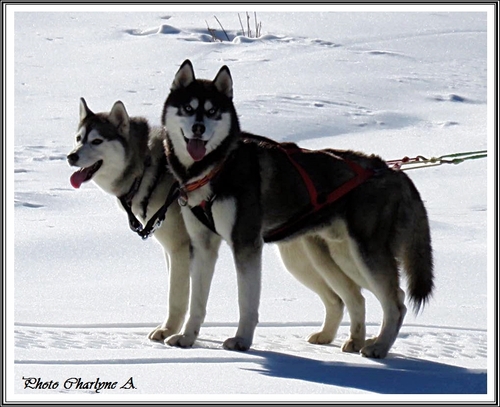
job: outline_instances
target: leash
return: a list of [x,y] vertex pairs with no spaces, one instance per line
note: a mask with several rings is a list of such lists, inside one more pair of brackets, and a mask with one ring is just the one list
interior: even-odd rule
[[427,158],[421,155],[411,158],[407,157],[397,160],[392,160],[386,161],[389,167],[395,170],[402,170],[404,171],[413,169],[437,166],[444,164],[459,164],[467,160],[478,159],[487,157],[487,150],[481,150],[477,151],[466,152],[443,155],[439,157],[435,157]]
[[180,191],[178,182],[174,182],[171,187],[167,196],[165,202],[151,218],[143,228],[141,224],[132,212],[130,204],[120,198],[121,203],[128,215],[129,221],[129,226],[132,231],[136,233],[144,240],[148,239],[162,224],[165,219],[166,213],[170,205],[179,198]]

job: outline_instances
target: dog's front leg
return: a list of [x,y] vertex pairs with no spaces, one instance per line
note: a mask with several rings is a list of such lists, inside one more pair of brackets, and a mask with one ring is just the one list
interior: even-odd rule
[[172,335],[180,332],[188,309],[189,298],[190,276],[189,269],[190,245],[187,241],[185,246],[179,246],[177,251],[170,254],[165,251],[167,267],[170,263],[170,270],[167,270],[169,274],[168,313],[163,323],[149,333],[148,338],[154,341],[163,342]]
[[177,205],[169,209],[165,222],[155,233],[155,237],[162,246],[164,250],[167,269],[169,275],[168,296],[168,314],[163,323],[152,331],[149,335],[149,339],[163,342],[169,337],[180,332],[186,317],[189,301],[190,279],[190,239],[185,226],[180,209]]
[[189,209],[183,211],[184,218],[191,240],[191,262],[190,266],[191,280],[191,289],[189,311],[188,319],[181,333],[170,337],[166,339],[165,343],[171,346],[176,346],[185,348],[193,345],[198,335],[206,314],[206,307],[215,266],[221,241],[220,237],[210,231],[196,219]]
[[252,344],[255,329],[258,322],[258,311],[260,299],[261,285],[261,275],[262,253],[263,243],[259,238],[255,243],[243,245],[235,244],[233,250],[237,274],[238,292],[238,297],[240,317],[237,331],[235,337],[227,339],[223,345],[225,349],[243,351],[248,350]]

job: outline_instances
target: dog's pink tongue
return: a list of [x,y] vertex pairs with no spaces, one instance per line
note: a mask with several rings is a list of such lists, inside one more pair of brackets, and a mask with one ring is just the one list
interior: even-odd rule
[[189,140],[187,144],[187,150],[188,152],[195,161],[200,161],[205,155],[206,151],[205,144],[201,139],[194,138]]
[[73,173],[70,179],[71,185],[76,189],[80,188],[81,184],[86,180],[87,176],[88,169],[87,168],[83,168]]

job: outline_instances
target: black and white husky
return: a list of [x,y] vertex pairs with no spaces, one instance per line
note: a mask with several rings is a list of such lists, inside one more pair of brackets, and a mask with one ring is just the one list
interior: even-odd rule
[[[311,335],[308,340],[312,343],[330,343],[335,336],[346,306],[351,319],[350,337],[341,349],[347,352],[358,352],[367,357],[384,358],[396,339],[405,315],[404,293],[400,287],[398,267],[402,266],[407,271],[409,298],[417,310],[428,300],[433,288],[432,254],[427,214],[418,192],[410,180],[404,173],[390,169],[380,158],[350,151],[330,150],[312,151],[304,150],[291,143],[280,144],[268,139],[241,132],[233,102],[233,84],[229,69],[223,65],[213,81],[196,79],[191,62],[186,60],[176,74],[162,112],[162,122],[166,130],[165,150],[170,168],[180,184],[180,203],[187,230],[191,239],[191,292],[189,314],[182,332],[167,339],[169,345],[184,347],[193,346],[205,316],[208,296],[219,245],[223,238],[232,250],[237,271],[238,297],[240,317],[236,335],[224,342],[225,349],[246,350],[251,346],[258,319],[261,279],[261,256],[264,242],[277,242],[285,264],[295,277],[318,294],[325,305],[326,315],[321,331]],[[383,311],[383,320],[378,337],[365,340],[365,308],[361,288],[371,290],[380,301]]]
[[[87,106],[85,99],[80,99],[80,119],[75,141],[75,147],[67,156],[68,163],[79,168],[71,177],[71,184],[78,189],[82,183],[92,180],[104,191],[118,198],[125,210],[132,213],[135,220],[140,219],[144,225],[164,202],[174,179],[168,171],[163,145],[164,136],[162,128],[151,128],[145,118],[129,116],[122,102],[116,102],[110,112],[94,114]],[[189,238],[177,203],[171,206],[161,227],[155,231],[154,236],[163,248],[169,274],[168,314],[164,322],[149,334],[149,339],[163,342],[166,338],[180,331],[187,311],[189,294]]]

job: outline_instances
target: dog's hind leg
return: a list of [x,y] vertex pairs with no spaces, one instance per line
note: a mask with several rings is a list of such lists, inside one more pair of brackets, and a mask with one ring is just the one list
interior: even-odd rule
[[302,238],[298,238],[287,242],[279,243],[278,246],[284,264],[288,271],[300,282],[313,291],[319,296],[325,307],[325,317],[321,330],[308,336],[307,341],[314,344],[327,344],[332,342],[335,337],[343,316],[344,305],[340,297],[333,291],[325,280],[319,273],[312,262],[310,261]]
[[371,338],[366,341],[365,346],[361,350],[361,354],[364,356],[374,358],[385,358],[396,339],[403,322],[406,312],[406,308],[404,302],[405,295],[402,289],[397,289],[396,300],[381,300],[384,316],[382,325],[379,333],[377,337]]
[[329,245],[326,241],[321,238],[312,236],[305,236],[304,242],[307,253],[310,260],[331,289],[340,297],[348,310],[351,321],[350,334],[349,338],[342,347],[342,351],[347,352],[359,352],[365,343],[366,328],[365,327],[365,301],[362,295],[360,286],[347,275],[343,269],[332,256]]
[[[371,250],[369,255],[365,255],[366,262],[361,255],[356,256],[358,265],[364,276],[368,284],[368,288],[377,298],[382,306],[383,314],[383,321],[379,333],[375,338],[369,339],[361,350],[363,356],[374,358],[385,358],[396,339],[404,319],[406,312],[406,307],[404,303],[405,294],[399,285],[399,275],[396,260],[392,257],[388,251],[378,248],[378,250]],[[353,248],[354,251],[360,251],[356,248]]]

